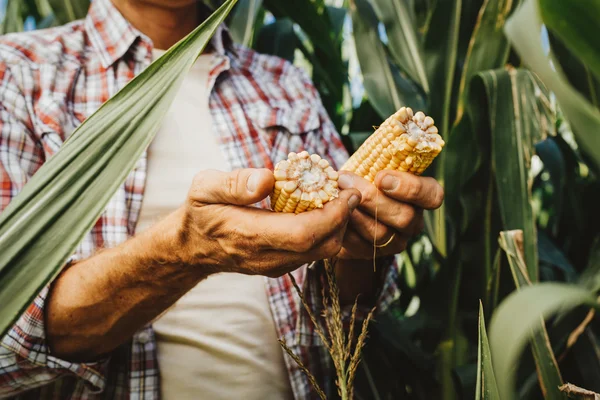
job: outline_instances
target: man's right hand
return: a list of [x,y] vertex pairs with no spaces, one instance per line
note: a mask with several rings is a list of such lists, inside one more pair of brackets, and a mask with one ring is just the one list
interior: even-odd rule
[[272,277],[280,276],[306,263],[335,256],[340,250],[351,211],[360,203],[360,192],[354,189],[341,191],[339,198],[326,204],[323,209],[299,214],[280,213],[249,206],[261,201],[271,193],[274,183],[273,173],[267,169],[241,169],[230,172],[223,172],[211,170],[201,172],[195,178],[185,203],[177,212],[170,216],[172,233],[170,241],[174,259],[166,262],[176,262],[213,272],[235,272],[247,274],[257,274]]
[[284,214],[249,206],[262,200],[270,194],[274,184],[272,172],[265,169],[243,169],[232,172],[204,171],[196,177],[186,200],[180,208],[155,225],[116,247],[102,250],[91,257],[77,262],[62,272],[52,284],[45,307],[47,340],[54,355],[70,361],[91,361],[109,353],[128,339],[145,324],[157,317],[204,278],[215,272],[235,272],[275,277],[297,268],[302,264],[334,256],[340,251],[343,237],[351,212],[360,202],[360,192],[355,189],[341,191],[339,198],[326,204],[323,209],[300,214]]

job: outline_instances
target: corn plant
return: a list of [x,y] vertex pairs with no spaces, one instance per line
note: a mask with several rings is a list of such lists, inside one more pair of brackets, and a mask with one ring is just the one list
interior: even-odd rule
[[[446,198],[444,208],[426,215],[426,232],[413,240],[399,257],[402,294],[394,306],[372,323],[354,386],[356,399],[564,399],[568,396],[593,396],[600,391],[600,326],[595,311],[600,290],[600,228],[594,222],[599,218],[600,174],[600,49],[592,31],[600,24],[600,9],[597,1],[566,2],[557,0],[239,0],[227,21],[235,39],[262,52],[278,55],[308,69],[329,113],[351,152],[386,118],[403,105],[422,110],[433,117],[447,145],[428,172],[445,186]],[[2,24],[3,29],[22,30],[22,18],[28,15],[42,26],[63,22],[76,15],[56,3],[74,4],[83,0],[60,2],[31,1],[8,0],[8,14],[22,17]],[[364,93],[356,105],[351,101],[358,82]]]

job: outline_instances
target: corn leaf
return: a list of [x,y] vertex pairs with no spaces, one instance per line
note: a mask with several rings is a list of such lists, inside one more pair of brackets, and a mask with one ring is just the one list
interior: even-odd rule
[[231,33],[232,37],[236,42],[248,47],[250,46],[254,33],[255,35],[254,29],[257,17],[262,4],[262,0],[239,0],[231,14],[230,21],[228,27]]
[[[446,141],[449,132],[449,128],[453,122],[451,118],[451,104],[453,100],[453,94],[454,78],[456,73],[458,44],[462,0],[438,1],[435,6],[425,40],[424,46],[425,64],[427,68],[430,91],[428,112],[435,120],[441,134]],[[444,151],[439,155],[444,158]]]
[[599,305],[595,301],[595,296],[587,290],[574,285],[554,283],[539,283],[511,293],[498,307],[492,318],[490,326],[490,346],[491,352],[494,356],[493,363],[501,399],[513,399],[518,397],[515,391],[515,374],[519,361],[521,353],[534,332],[538,331],[540,326],[540,318],[546,318],[559,311],[584,305],[600,309]]
[[[532,350],[536,364],[539,381],[546,400],[566,400],[566,395],[557,389],[564,383],[549,340],[544,320],[542,319],[538,328],[532,333],[531,342]],[[500,245],[507,255],[513,279],[518,290],[531,286],[531,282],[529,278],[523,255],[523,235],[522,231],[508,231],[500,233]]]
[[90,5],[90,0],[47,0],[53,11],[55,18],[55,23],[60,25],[79,19],[84,18],[86,15]]
[[135,78],[80,125],[57,153],[45,163],[12,201],[0,216],[0,320],[0,332],[5,333],[36,295],[60,270],[84,236],[91,228],[116,190],[123,182],[153,138],[185,75],[237,0],[228,0],[213,15]]
[[477,375],[476,390],[476,400],[498,400],[500,399],[493,368],[492,361],[488,338],[485,325],[485,320],[483,306],[480,302],[479,307],[478,332],[479,339],[478,346]]
[[372,0],[373,6],[378,18],[385,26],[390,52],[395,63],[415,82],[419,84],[426,94],[429,93],[429,85],[425,65],[422,48],[417,32],[416,20],[410,3],[405,0]]
[[540,33],[542,29],[542,23],[537,0],[525,0],[523,4],[507,21],[505,28],[505,32],[509,40],[525,64],[532,69],[548,89],[555,94],[561,109],[570,123],[583,153],[589,157],[596,172],[600,171],[600,136],[598,132],[600,125],[600,111],[587,101],[583,96],[570,86],[562,71],[558,68],[556,63],[551,66],[550,60],[544,52],[542,45]]
[[[477,133],[472,135],[489,137],[491,142],[491,165],[495,178],[501,217],[505,230],[520,229],[524,231],[525,243],[525,263],[529,269],[528,273],[534,282],[538,280],[536,230],[531,200],[531,181],[529,175],[530,163],[534,150],[534,144],[542,139],[553,127],[552,114],[544,105],[547,101],[546,94],[537,84],[529,71],[510,69],[480,72],[472,81],[467,105]],[[461,169],[465,175],[462,179],[474,174],[474,167],[460,166],[460,157],[449,157],[448,174],[452,174],[455,168]],[[450,139],[449,150],[460,146],[455,139],[461,139],[462,134]],[[462,132],[467,121],[463,120],[456,128],[457,132]],[[450,192],[465,196],[460,194],[461,187],[450,187]],[[449,178],[449,183],[458,184]],[[455,149],[458,154],[462,154],[459,149]]]
[[510,47],[502,29],[504,25],[498,22],[503,21],[507,18],[513,7],[519,1],[505,0],[485,0],[480,10],[474,30],[470,41],[460,82],[458,103],[457,108],[457,120],[460,120],[464,111],[464,106],[468,93],[468,85],[475,74],[480,71],[484,71],[503,67],[508,57]]
[[0,25],[0,35],[7,34],[5,33],[19,32],[23,30],[24,24],[23,6],[22,0],[7,0],[5,13],[1,24]]
[[600,76],[600,43],[597,38],[597,29],[600,24],[600,3],[596,0],[579,0],[575,2],[567,2],[559,0],[539,0],[539,5],[542,19],[546,27],[557,35],[574,54],[588,66],[598,79]]
[[384,46],[381,41],[379,35],[377,18],[372,8],[367,0],[350,0],[350,10],[353,26],[353,33],[356,45],[357,54],[363,77],[363,83],[368,96],[369,100],[383,120],[403,106],[409,106],[420,111],[425,108],[425,101],[417,86],[409,79],[401,74],[397,67],[391,63]]

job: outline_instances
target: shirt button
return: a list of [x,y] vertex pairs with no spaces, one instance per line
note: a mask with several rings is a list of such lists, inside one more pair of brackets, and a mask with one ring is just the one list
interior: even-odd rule
[[146,343],[150,342],[150,336],[149,332],[145,331],[143,331],[139,333],[137,337],[138,342],[142,344],[146,344]]

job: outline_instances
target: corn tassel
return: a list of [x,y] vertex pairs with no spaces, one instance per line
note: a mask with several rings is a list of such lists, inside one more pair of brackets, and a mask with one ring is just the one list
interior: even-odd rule
[[[422,112],[413,113],[412,109],[403,107],[385,121],[361,146],[340,169],[352,172],[372,182],[380,170],[394,170],[408,172],[418,175],[422,174],[440,152],[445,144],[434,124],[433,119]],[[298,154],[290,153],[287,160],[279,162],[275,167],[274,173],[276,181],[274,190],[271,196],[271,207],[278,212],[291,212],[298,213],[322,207],[327,202],[332,200],[338,196],[337,181],[338,175],[326,160],[315,154],[311,155],[304,151]]]

